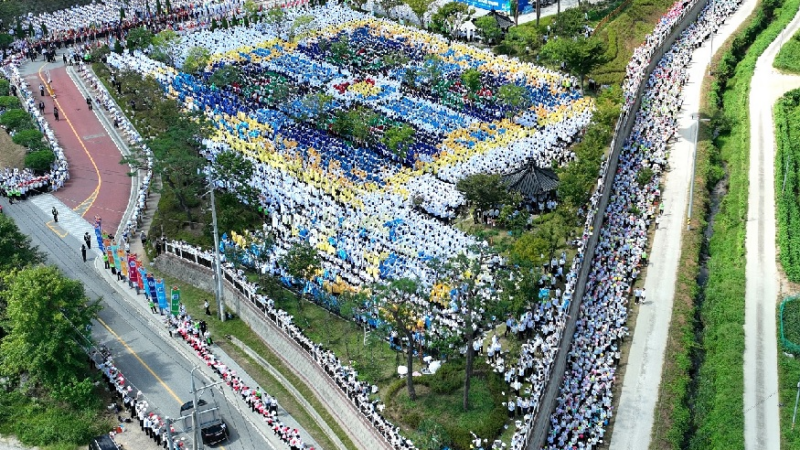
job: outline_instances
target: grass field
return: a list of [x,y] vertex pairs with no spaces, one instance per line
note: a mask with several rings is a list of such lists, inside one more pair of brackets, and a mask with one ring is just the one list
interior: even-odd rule
[[[774,61],[773,66],[778,69],[784,72],[791,73],[800,74],[800,32],[786,40]],[[782,38],[786,38],[781,35]]]

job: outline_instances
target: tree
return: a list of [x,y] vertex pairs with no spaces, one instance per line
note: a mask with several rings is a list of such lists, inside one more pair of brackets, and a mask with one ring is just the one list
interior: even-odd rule
[[525,87],[515,84],[506,84],[499,87],[497,91],[497,96],[499,103],[511,109],[508,113],[509,116],[513,115],[515,111],[529,107],[531,103],[529,91]]
[[519,6],[519,1],[517,0],[510,0],[509,4],[511,15],[514,21],[515,26],[519,25],[519,17],[520,13]]
[[382,140],[384,144],[400,161],[404,161],[407,156],[408,150],[413,142],[414,138],[416,132],[414,128],[404,123],[391,127],[385,131]]
[[195,74],[205,68],[211,57],[211,53],[209,49],[202,46],[194,46],[188,50],[187,54],[182,67],[183,72],[191,74]]
[[[166,189],[174,194],[190,225],[194,227],[194,216],[191,209],[198,205],[200,196],[205,188],[205,181],[202,170],[206,165],[206,160],[199,152],[201,147],[200,139],[208,133],[209,127],[207,122],[199,115],[178,115],[168,123],[165,131],[146,141],[153,155],[153,172],[159,175]],[[129,157],[123,158],[122,163],[129,164],[135,169],[146,168],[148,162],[146,153],[140,148],[135,148]],[[164,100],[165,110],[175,107],[175,102]]]
[[[284,267],[289,275],[296,280],[301,280],[306,283],[310,282],[315,274],[322,268],[318,250],[310,245],[307,241],[300,241],[292,246],[287,253],[279,260],[279,264]],[[298,305],[302,310],[302,298],[298,295]]]
[[37,173],[44,173],[50,170],[56,158],[54,153],[50,150],[38,150],[26,154],[24,161],[25,167],[30,169]]
[[0,33],[0,49],[8,49],[11,44],[13,43],[14,39],[14,37],[7,33]]
[[461,75],[461,81],[469,92],[470,96],[474,98],[480,90],[481,86],[481,73],[477,69],[471,68],[464,71]]
[[28,28],[27,32],[29,37],[34,37],[35,33],[35,30],[32,22],[28,24]]
[[392,11],[397,7],[403,4],[402,0],[377,0],[381,8],[388,17],[392,18]]
[[414,351],[415,344],[414,335],[417,331],[417,319],[422,315],[418,305],[413,298],[419,294],[419,288],[415,280],[403,278],[394,280],[387,284],[378,284],[371,289],[375,294],[380,320],[386,323],[388,327],[407,342],[406,351],[406,365],[407,369],[406,382],[409,397],[412,401],[417,399],[412,376]]
[[559,14],[556,21],[555,20],[552,26],[552,34],[562,37],[570,38],[582,36],[585,29],[584,24],[584,11],[580,8],[571,8]]
[[492,283],[493,278],[489,273],[490,269],[489,262],[493,256],[482,249],[473,248],[466,253],[461,253],[445,263],[443,275],[439,282],[447,286],[450,294],[450,303],[457,307],[456,314],[462,318],[464,332],[461,343],[466,345],[466,360],[464,390],[462,405],[466,412],[469,408],[469,394],[474,363],[475,350],[473,346],[475,339],[491,326],[496,318],[502,316],[501,306]]
[[241,69],[234,65],[225,65],[214,72],[208,79],[208,83],[217,86],[225,86],[242,82],[242,73]]
[[175,67],[178,56],[179,47],[182,37],[174,31],[170,29],[166,29],[156,34],[152,39],[153,52],[151,56],[155,59],[171,66]]
[[117,54],[122,54],[124,50],[120,40],[118,39],[117,38],[114,42],[113,52]]
[[27,112],[21,109],[14,109],[6,112],[0,116],[0,124],[10,131],[16,131],[32,127],[31,118]]
[[492,208],[510,201],[512,197],[509,193],[507,187],[503,184],[499,175],[475,174],[466,177],[458,181],[456,187],[465,197],[468,202],[476,207],[473,212],[473,218],[476,224],[478,221],[478,213]]
[[538,50],[542,43],[542,37],[537,28],[529,25],[513,26],[507,32],[502,42],[501,50],[506,53],[523,58],[532,56],[535,51]]
[[40,25],[40,28],[42,33],[42,37],[46,37],[48,34],[48,30],[44,22],[43,21]]
[[473,16],[476,10],[463,3],[452,1],[443,5],[431,18],[433,23],[437,30],[446,35],[450,35],[451,38],[457,38],[461,26]]
[[284,27],[287,20],[286,14],[285,10],[277,6],[272,8],[267,11],[266,16],[264,20],[266,24],[270,26],[274,29],[277,36],[282,36],[284,32]]
[[487,15],[476,19],[474,23],[476,27],[487,42],[488,43],[496,43],[503,35],[502,30],[497,23],[496,19],[492,16]]
[[570,73],[579,78],[582,91],[585,76],[593,69],[601,64],[605,61],[605,44],[596,38],[586,38],[580,37],[574,40],[570,39],[551,39],[541,50],[540,55],[543,61],[553,64],[563,62]]
[[258,204],[258,191],[252,186],[251,179],[255,172],[254,164],[239,153],[228,150],[218,154],[212,167],[215,173],[214,178],[223,184],[227,190],[233,193],[242,200],[245,204],[254,205]]
[[9,332],[0,343],[1,372],[7,376],[27,376],[30,384],[38,384],[51,392],[54,397],[78,405],[86,403],[92,394],[92,382],[85,377],[86,355],[81,347],[91,342],[91,325],[100,309],[99,301],[89,301],[80,282],[67,278],[54,267],[39,266],[12,272],[4,278],[8,287],[0,294],[7,303],[6,325]]
[[432,1],[428,0],[405,0],[405,2],[409,7],[417,18],[419,26],[425,28],[424,16],[430,7]]
[[26,147],[29,151],[34,150],[38,150],[44,147],[43,139],[44,135],[39,131],[35,129],[25,129],[27,130],[22,130],[14,134],[12,141],[16,144]]
[[301,15],[295,19],[292,23],[290,27],[289,34],[289,40],[294,42],[294,38],[303,35],[310,30],[311,26],[315,19],[314,15]]
[[140,49],[147,49],[153,41],[153,33],[145,27],[138,27],[129,31],[126,40],[126,45],[129,50]]
[[0,260],[0,273],[14,269],[20,269],[25,267],[39,264],[44,262],[44,256],[38,249],[38,247],[32,245],[29,237],[21,232],[13,220],[8,215],[0,214],[0,252],[3,256]]
[[171,2],[170,0],[166,0],[165,3],[165,10],[167,14],[170,14],[172,11],[172,7]]
[[156,14],[157,16],[161,16],[163,13],[162,5],[160,0],[156,0],[156,4],[155,2],[156,8]]
[[564,220],[562,216],[554,213],[549,213],[539,217],[534,223],[534,227],[533,231],[523,234],[514,244],[511,251],[511,258],[513,262],[524,265],[531,266],[538,266],[554,257],[556,252],[560,247],[570,226]]
[[244,2],[243,8],[246,14],[245,17],[249,17],[255,23],[258,19],[259,6],[252,0],[248,0]]

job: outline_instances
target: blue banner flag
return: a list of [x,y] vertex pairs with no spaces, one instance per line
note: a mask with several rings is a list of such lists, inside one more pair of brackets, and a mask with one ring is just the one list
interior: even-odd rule
[[143,290],[146,298],[150,299],[149,290],[149,286],[148,281],[149,275],[146,270],[144,266],[140,266],[142,267],[138,267],[139,276],[143,283]]
[[149,291],[149,297],[151,301],[155,302],[157,299],[156,282],[152,274],[147,274],[147,288]]
[[98,247],[102,253],[105,253],[105,248],[103,244],[103,239],[99,222],[95,224],[94,229]]
[[168,310],[169,306],[166,295],[166,291],[164,281],[163,279],[158,279],[156,282],[156,291],[158,300],[159,308]]

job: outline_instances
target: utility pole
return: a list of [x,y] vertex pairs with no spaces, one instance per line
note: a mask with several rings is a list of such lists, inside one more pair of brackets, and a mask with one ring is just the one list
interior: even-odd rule
[[194,375],[194,371],[200,367],[196,365],[192,370],[190,374],[191,378],[191,389],[193,396],[192,422],[193,444],[193,450],[199,450],[200,446],[199,440],[197,411],[199,407],[198,402],[197,390],[195,388]]
[[171,432],[171,425],[172,421],[169,417],[165,417],[166,431],[167,440],[166,438],[167,448],[167,450],[172,450],[174,449],[174,445]]
[[215,261],[214,268],[214,273],[216,284],[215,294],[220,319],[223,323],[225,319],[222,286],[222,280],[221,261],[219,251],[219,235],[218,230],[216,209],[215,205],[214,184],[213,180],[210,192],[211,198],[212,220],[214,239],[214,257]]

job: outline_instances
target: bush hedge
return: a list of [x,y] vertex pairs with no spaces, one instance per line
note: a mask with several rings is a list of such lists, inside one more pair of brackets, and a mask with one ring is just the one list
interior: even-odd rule
[[0,124],[8,130],[11,131],[16,131],[25,129],[29,129],[33,127],[30,116],[27,112],[21,109],[13,109],[3,113],[0,117]]
[[[18,97],[14,96],[9,96],[0,96],[0,108],[7,109],[16,109],[21,108],[21,104]],[[0,87],[0,91],[2,90]]]
[[27,154],[25,157],[25,167],[30,169],[38,173],[43,173],[49,170],[55,161],[55,154],[50,150],[39,150]]
[[40,131],[33,129],[25,129],[17,132],[12,136],[12,140],[15,144],[23,146],[27,148],[31,151],[41,150],[47,147],[43,140],[44,136]]
[[774,111],[777,149],[775,161],[775,174],[778,224],[778,240],[780,251],[780,260],[787,277],[791,281],[796,282],[800,281],[800,198],[800,183],[798,183],[798,174],[800,170],[800,140],[800,89],[788,92],[777,103]]
[[800,73],[800,32],[798,32],[787,41],[783,45],[774,61],[773,66],[781,71],[796,74]]
[[0,79],[0,96],[8,96],[10,92],[10,84],[9,80],[5,79]]

